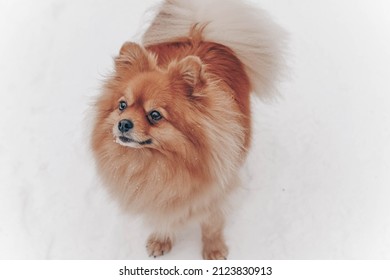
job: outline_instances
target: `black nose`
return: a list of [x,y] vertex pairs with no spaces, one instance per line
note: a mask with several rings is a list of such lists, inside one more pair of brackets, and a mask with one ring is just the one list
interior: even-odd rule
[[123,132],[123,133],[127,132],[134,127],[133,123],[129,120],[128,119],[124,119],[119,121],[118,126],[119,131]]

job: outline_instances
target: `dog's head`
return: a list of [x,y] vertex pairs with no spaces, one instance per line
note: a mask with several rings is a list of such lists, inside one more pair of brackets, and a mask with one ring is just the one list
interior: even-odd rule
[[115,60],[115,74],[107,83],[103,94],[97,104],[98,108],[98,126],[102,125],[102,129],[111,133],[117,145],[133,148],[150,148],[171,152],[185,150],[202,140],[202,130],[199,115],[203,115],[204,99],[200,92],[205,83],[203,76],[203,66],[201,60],[194,56],[188,56],[178,61],[173,61],[162,68],[158,66],[157,57],[142,47],[134,43],[125,43],[121,49],[119,55]]

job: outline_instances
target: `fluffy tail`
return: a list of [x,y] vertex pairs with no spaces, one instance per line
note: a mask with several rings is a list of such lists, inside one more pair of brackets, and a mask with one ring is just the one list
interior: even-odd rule
[[177,38],[189,36],[191,28],[196,24],[204,25],[203,36],[205,41],[215,42],[226,46],[233,50],[237,56],[245,66],[254,92],[260,97],[269,98],[275,91],[274,84],[280,77],[283,61],[282,53],[285,42],[285,32],[269,18],[268,14],[247,4],[243,1],[237,0],[198,0],[194,1],[184,0],[166,0],[158,9],[157,14],[152,23],[143,36],[143,42],[145,46],[166,42],[174,42]]

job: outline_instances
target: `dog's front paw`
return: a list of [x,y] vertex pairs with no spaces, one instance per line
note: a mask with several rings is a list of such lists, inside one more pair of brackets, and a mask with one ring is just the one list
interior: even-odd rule
[[165,238],[159,238],[155,236],[157,235],[152,234],[149,238],[147,242],[147,251],[150,257],[151,256],[156,257],[161,256],[167,253],[171,250],[172,246],[172,242],[170,238],[169,237]]
[[223,240],[216,240],[216,242],[214,243],[205,242],[203,246],[203,251],[202,255],[205,260],[226,260],[227,258],[228,253],[228,249],[226,245]]

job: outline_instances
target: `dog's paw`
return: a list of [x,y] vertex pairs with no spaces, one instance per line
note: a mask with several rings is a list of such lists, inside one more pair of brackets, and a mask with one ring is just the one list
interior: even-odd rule
[[148,240],[147,243],[147,251],[150,257],[151,256],[155,257],[161,256],[167,253],[171,250],[172,246],[172,242],[170,238],[160,239],[155,236],[156,235],[151,235]]
[[204,244],[203,248],[203,252],[202,254],[204,259],[207,260],[226,260],[227,258],[228,253],[228,249],[225,243],[222,240],[215,243],[208,243]]

